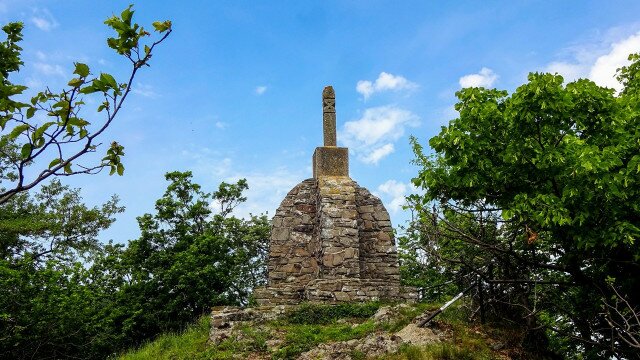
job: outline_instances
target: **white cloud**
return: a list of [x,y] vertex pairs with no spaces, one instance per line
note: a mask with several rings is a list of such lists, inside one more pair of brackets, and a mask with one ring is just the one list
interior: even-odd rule
[[367,108],[360,119],[353,121],[346,122],[339,137],[344,144],[353,150],[358,159],[366,163],[375,164],[394,151],[393,143],[403,136],[407,126],[414,127],[419,125],[419,118],[411,112],[394,106],[381,106],[383,107]]
[[589,73],[589,78],[599,85],[616,89],[618,91],[622,91],[622,86],[615,78],[617,69],[629,64],[628,58],[629,54],[639,52],[640,50],[640,33],[638,33],[611,45],[609,53],[599,57],[592,66]]
[[65,76],[65,72],[64,70],[60,65],[47,63],[43,62],[37,62],[32,66],[34,66],[36,70],[44,75],[49,76],[55,75],[58,76]]
[[37,9],[37,8],[33,10],[33,15],[30,19],[31,22],[42,31],[50,31],[55,28],[59,25],[51,13],[46,9]]
[[379,160],[385,157],[390,154],[394,151],[394,146],[392,143],[388,143],[372,150],[369,154],[362,158],[362,161],[369,164],[377,164]]
[[385,199],[387,204],[387,208],[393,213],[399,212],[406,203],[406,199],[405,198],[413,187],[412,185],[399,182],[395,180],[389,180],[382,184],[377,187],[377,192]]
[[357,82],[356,89],[357,92],[363,95],[364,99],[367,100],[373,93],[390,90],[394,91],[405,90],[411,90],[417,88],[418,85],[408,80],[402,76],[390,74],[385,72],[381,72],[377,79],[373,82],[368,80],[361,80]]
[[158,98],[160,95],[157,93],[152,85],[142,83],[138,82],[133,88],[132,91],[133,93],[144,97],[153,98]]
[[41,61],[46,61],[48,57],[47,56],[44,52],[38,50],[37,52],[36,50],[36,57]]
[[55,56],[51,56],[41,51],[36,51],[35,55],[38,60],[32,64],[36,72],[46,76],[55,76],[66,77],[66,69],[54,62],[59,59]]
[[38,90],[43,87],[43,83],[40,78],[34,77],[28,77],[27,76],[25,85],[33,90]]
[[217,121],[216,123],[215,121],[215,127],[219,129],[224,129],[229,125],[226,123],[221,121]]
[[579,63],[559,62],[551,62],[543,71],[548,72],[553,74],[557,73],[562,75],[566,81],[572,81],[581,77],[585,77],[585,74],[588,73],[589,67],[584,64]]
[[[277,207],[291,189],[308,176],[310,169],[282,167],[268,170],[240,169],[240,165],[236,164],[231,156],[225,156],[218,150],[206,148],[182,149],[180,162],[186,167],[192,170],[196,178],[207,179],[199,182],[211,192],[222,182],[234,183],[243,178],[247,180],[249,188],[244,194],[247,198],[246,202],[240,205],[234,210],[234,214],[239,217],[248,218],[250,214],[257,215],[268,212],[269,216],[273,216]],[[217,209],[215,202],[211,208]]]
[[365,80],[358,81],[358,82],[356,86],[356,91],[364,96],[365,100],[374,93],[375,90],[373,85],[371,81]]
[[255,94],[259,95],[263,95],[267,90],[268,89],[267,86],[257,86],[254,91],[255,91]]
[[586,78],[590,79],[601,86],[612,88],[618,91],[622,90],[622,86],[615,78],[617,69],[621,67],[629,64],[628,55],[640,51],[640,32],[627,36],[623,38],[607,39],[603,45],[585,44],[579,46],[575,46],[569,49],[572,54],[572,59],[564,61],[554,61],[542,69],[546,72],[561,74],[567,82],[573,81],[582,78]]
[[481,87],[490,88],[498,78],[498,75],[494,73],[491,69],[484,67],[478,72],[480,73],[470,74],[463,76],[459,79],[459,83],[462,88],[473,87]]
[[258,172],[250,172],[246,173],[240,172],[226,178],[226,182],[235,182],[239,179],[246,178],[249,188],[244,195],[249,199],[234,210],[235,215],[241,217],[248,218],[250,214],[257,215],[266,212],[271,216],[275,215],[275,211],[288,192],[296,185],[304,179],[304,175],[299,172],[284,167],[268,173]]

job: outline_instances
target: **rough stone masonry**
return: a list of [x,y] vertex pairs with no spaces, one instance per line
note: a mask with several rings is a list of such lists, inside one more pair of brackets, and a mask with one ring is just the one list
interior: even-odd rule
[[331,86],[326,86],[322,93],[324,146],[316,148],[313,157],[313,178],[302,181],[287,194],[277,210],[272,222],[268,263],[268,285],[254,290],[254,295],[259,305],[277,305],[296,304],[304,301],[334,303],[339,302],[378,300],[416,300],[415,289],[401,286],[396,247],[389,215],[381,201],[349,177],[348,166],[348,149],[336,146],[336,121],[335,92]]

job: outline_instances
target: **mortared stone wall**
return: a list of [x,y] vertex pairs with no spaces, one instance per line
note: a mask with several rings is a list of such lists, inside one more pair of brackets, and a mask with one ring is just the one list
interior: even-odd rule
[[347,176],[333,177],[326,176],[316,179],[308,179],[295,186],[285,197],[273,218],[268,263],[268,286],[254,290],[254,296],[260,305],[294,304],[304,301],[331,302],[362,301],[382,299],[393,300],[412,300],[416,298],[415,289],[401,287],[396,247],[389,215],[380,200]]

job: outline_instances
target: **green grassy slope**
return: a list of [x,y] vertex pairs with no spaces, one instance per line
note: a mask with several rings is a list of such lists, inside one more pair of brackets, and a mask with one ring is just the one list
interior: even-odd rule
[[[381,304],[375,303],[333,306],[321,305],[304,305],[283,319],[267,323],[257,327],[248,326],[241,328],[237,338],[227,340],[215,346],[206,344],[209,333],[209,319],[206,315],[182,333],[174,334],[166,334],[139,348],[122,355],[118,359],[124,360],[203,359],[294,359],[299,355],[321,343],[359,339],[373,333],[393,333],[404,327],[417,315],[437,307],[436,305],[418,304],[402,311],[391,322],[375,323],[370,317]],[[386,355],[379,359],[493,359],[530,358],[518,346],[519,337],[517,332],[502,328],[472,325],[465,322],[466,314],[461,308],[453,308],[440,316],[437,321],[440,328],[445,329],[448,335],[445,341],[420,347],[416,346],[404,345],[395,353]],[[354,352],[352,359],[365,359],[364,355]]]

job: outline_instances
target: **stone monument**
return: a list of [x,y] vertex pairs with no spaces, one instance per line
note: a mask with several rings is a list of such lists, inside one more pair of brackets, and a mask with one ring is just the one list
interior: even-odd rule
[[277,210],[272,222],[268,262],[268,285],[254,290],[254,296],[259,305],[275,305],[296,304],[303,301],[333,303],[339,302],[381,300],[416,300],[415,289],[401,286],[397,254],[390,218],[388,213],[380,200],[349,177],[348,149],[336,146],[336,121],[335,92],[331,86],[326,86],[322,92],[324,146],[317,147],[313,155],[313,178],[302,181],[287,194]]

